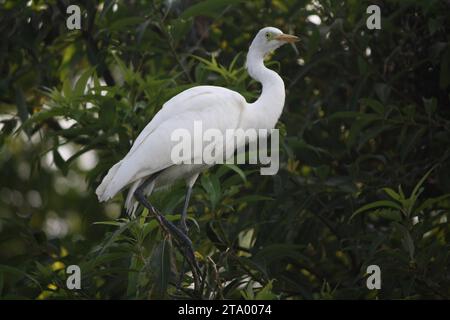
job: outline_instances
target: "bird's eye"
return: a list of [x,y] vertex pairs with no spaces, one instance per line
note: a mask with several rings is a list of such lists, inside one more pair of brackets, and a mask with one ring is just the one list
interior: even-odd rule
[[268,31],[265,35],[267,40],[270,40],[270,34]]

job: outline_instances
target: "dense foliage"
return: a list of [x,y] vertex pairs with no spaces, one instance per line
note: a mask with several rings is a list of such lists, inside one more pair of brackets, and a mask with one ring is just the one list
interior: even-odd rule
[[[0,297],[7,298],[53,299],[58,298],[168,298],[192,296],[189,273],[183,278],[182,290],[175,290],[183,259],[146,210],[139,218],[130,220],[122,213],[123,195],[106,204],[99,204],[93,192],[110,166],[126,154],[137,135],[165,101],[186,88],[201,84],[214,84],[236,90],[252,102],[259,94],[260,86],[248,76],[244,66],[249,42],[260,28],[271,25],[302,37],[297,49],[286,45],[266,62],[284,78],[287,92],[286,106],[278,125],[281,132],[281,168],[276,176],[259,176],[258,166],[218,166],[202,175],[195,187],[189,211],[192,238],[204,273],[204,298],[287,299],[385,299],[450,298],[449,224],[450,154],[450,6],[447,0],[345,1],[270,0],[266,1],[81,1],[82,30],[69,31],[66,26],[66,8],[72,1],[0,0],[0,73]],[[181,183],[169,191],[153,194],[151,200],[170,220],[178,221],[186,188]],[[82,290],[67,290],[65,267],[74,264],[82,267]],[[382,30],[366,29],[367,5],[379,4],[382,16]],[[379,265],[382,277],[382,290],[366,289],[367,265]]]

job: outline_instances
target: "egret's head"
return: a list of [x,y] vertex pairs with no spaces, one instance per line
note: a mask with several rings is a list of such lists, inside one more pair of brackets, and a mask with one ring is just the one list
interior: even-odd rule
[[265,27],[258,32],[251,45],[249,50],[254,50],[263,55],[265,55],[275,50],[281,46],[286,43],[291,43],[299,41],[299,38],[293,35],[285,34],[280,30],[276,28],[272,27]]

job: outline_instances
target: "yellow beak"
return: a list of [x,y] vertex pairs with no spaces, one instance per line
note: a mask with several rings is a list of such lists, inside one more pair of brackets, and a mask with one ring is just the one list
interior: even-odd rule
[[297,36],[286,34],[283,34],[276,36],[274,39],[281,41],[286,41],[284,42],[292,43],[296,42],[300,40]]

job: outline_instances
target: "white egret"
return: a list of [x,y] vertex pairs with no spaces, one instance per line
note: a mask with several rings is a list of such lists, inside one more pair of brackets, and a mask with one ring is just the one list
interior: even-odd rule
[[[262,84],[262,93],[254,103],[247,103],[244,97],[238,93],[229,89],[215,86],[197,86],[184,91],[167,101],[137,138],[128,154],[110,169],[96,191],[99,201],[106,201],[126,187],[130,187],[125,205],[128,212],[133,215],[139,202],[155,215],[159,223],[166,231],[170,232],[183,248],[187,259],[193,268],[194,280],[198,269],[190,240],[187,236],[186,215],[193,186],[199,174],[209,166],[205,164],[174,164],[170,157],[172,144],[171,135],[174,129],[185,128],[192,130],[194,121],[201,121],[208,128],[214,128],[224,132],[228,129],[265,129],[269,130],[274,128],[283,110],[285,99],[285,89],[283,80],[276,72],[265,67],[264,62],[265,55],[273,51],[284,44],[299,41],[296,36],[285,34],[275,27],[265,27],[259,31],[251,44],[248,52],[246,65],[249,75]],[[170,186],[180,179],[187,181],[187,192],[180,222],[180,228],[169,221],[154,208],[146,197],[156,190]],[[201,156],[194,151],[192,158]]]

